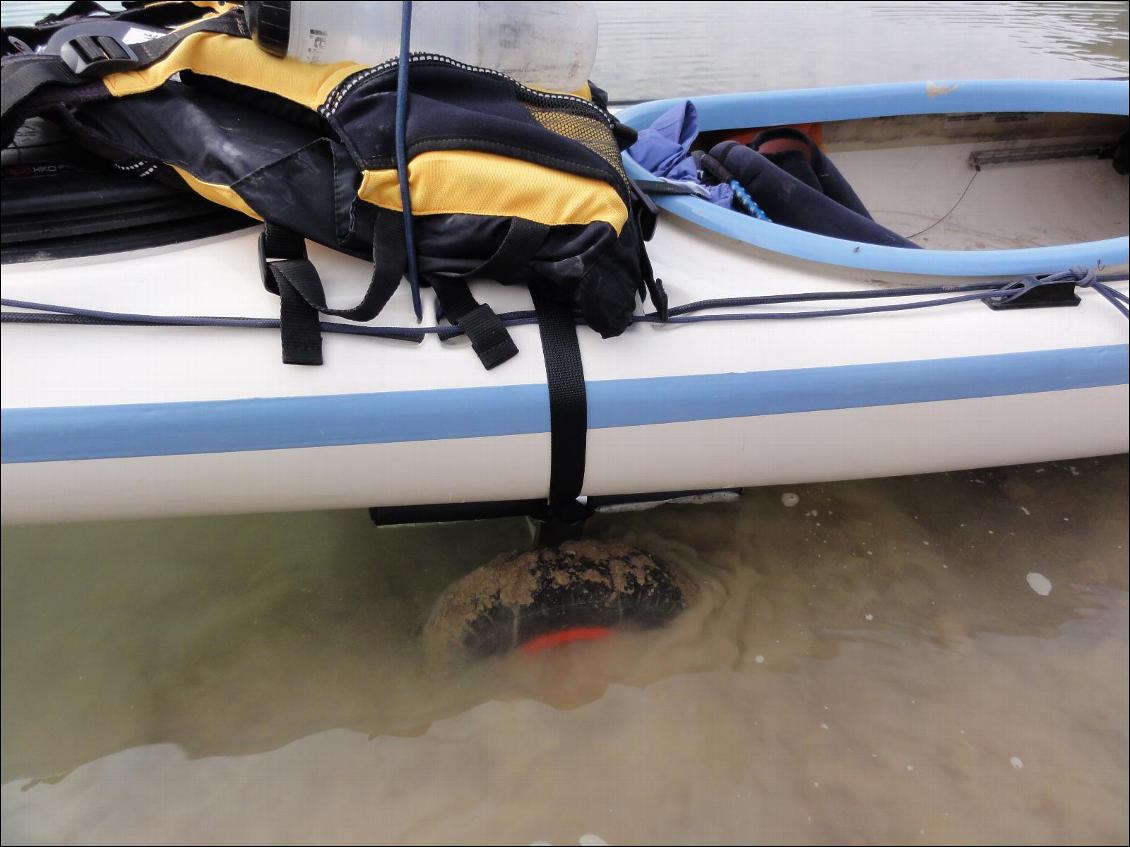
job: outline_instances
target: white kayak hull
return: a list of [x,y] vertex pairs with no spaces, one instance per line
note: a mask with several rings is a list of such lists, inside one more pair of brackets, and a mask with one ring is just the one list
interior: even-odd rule
[[[585,489],[589,495],[705,490],[909,474],[1126,452],[1127,386],[967,400],[591,431]],[[3,508],[5,523],[26,523],[471,502],[545,498],[549,488],[549,456],[549,435],[535,434],[443,441],[12,464],[3,465],[4,490]],[[623,456],[636,456],[632,467],[625,467]]]
[[[5,522],[59,521],[217,513],[492,501],[545,497],[549,482],[549,403],[536,327],[514,328],[521,355],[491,372],[484,371],[463,342],[413,344],[334,335],[325,337],[326,366],[306,369],[280,365],[277,334],[269,330],[5,325],[2,334],[3,436],[2,505]],[[995,312],[978,302],[900,313],[798,321],[715,323],[677,327],[637,326],[616,340],[581,331],[590,423],[584,492],[587,496],[692,490],[903,474],[1124,452],[1128,448],[1126,320],[1095,292],[1083,290],[1080,307]],[[104,260],[18,266],[5,273],[4,295],[97,308],[167,314],[200,312],[199,303],[223,301],[226,313],[270,317],[277,302],[255,284],[254,232],[183,249]],[[775,267],[739,245],[713,244],[713,275],[704,282],[693,259],[698,234],[676,224],[664,224],[651,251],[674,301],[725,294],[740,266],[750,284],[775,292],[845,288],[821,267]],[[364,263],[318,250],[326,278],[363,280]],[[529,307],[525,294],[483,284],[500,308]],[[406,326],[411,305],[399,294],[393,311]]]
[[[11,523],[540,499],[550,490],[549,400],[539,337],[534,325],[511,329],[521,354],[493,371],[485,372],[465,341],[409,343],[327,333],[324,367],[282,366],[277,331],[256,329],[25,325],[5,323],[0,334],[3,412],[2,516]],[[578,330],[587,386],[589,431],[583,493],[586,497],[702,490],[929,472],[1125,452],[1128,448],[1127,320],[1096,291],[1081,288],[1079,307],[994,311],[977,301],[912,311],[802,320],[738,321],[672,326],[639,323],[615,340]],[[255,232],[250,230],[159,250],[5,266],[3,297],[132,314],[277,317],[278,300],[259,286]],[[784,257],[664,215],[648,250],[674,304],[711,298],[953,283],[969,279],[879,273]],[[367,264],[322,248],[310,248],[332,302],[349,303],[368,281]],[[531,308],[528,293],[483,282],[473,289],[499,312]],[[401,289],[374,324],[415,326],[409,296]],[[1112,287],[1126,293],[1125,260]],[[424,323],[436,322],[429,290]]]

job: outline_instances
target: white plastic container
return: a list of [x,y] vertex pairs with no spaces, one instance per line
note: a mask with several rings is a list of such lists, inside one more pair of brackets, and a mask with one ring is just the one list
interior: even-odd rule
[[[597,21],[594,6],[588,2],[444,2],[440,0],[419,0],[413,4],[411,51],[437,53],[471,65],[496,69],[530,86],[558,91],[574,91],[584,86],[591,72],[596,53]],[[246,4],[254,38],[262,48],[273,54],[291,56],[313,64],[351,60],[373,66],[399,54],[402,6],[397,0],[376,2],[318,2],[263,2]]]

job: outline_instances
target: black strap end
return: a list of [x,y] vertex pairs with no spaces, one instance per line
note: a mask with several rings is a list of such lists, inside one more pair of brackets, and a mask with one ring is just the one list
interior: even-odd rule
[[[309,303],[302,290],[315,283],[320,288],[316,271],[308,260],[304,259],[283,259],[267,262],[263,264],[264,282],[268,289],[276,291],[280,298],[280,331],[282,346],[282,360],[284,364],[316,366],[323,365],[321,328],[319,310]],[[263,253],[263,239],[260,240],[260,252]]]
[[282,362],[287,365],[320,366],[323,364],[323,359],[320,342],[316,349],[296,347],[287,348],[284,342],[283,349]]
[[656,308],[657,314],[661,321],[666,322],[669,317],[669,300],[661,279],[656,278],[648,283],[648,288],[653,304]]
[[519,351],[502,321],[489,305],[481,304],[458,320],[458,324],[470,340],[473,348],[485,369],[490,370],[514,357]]

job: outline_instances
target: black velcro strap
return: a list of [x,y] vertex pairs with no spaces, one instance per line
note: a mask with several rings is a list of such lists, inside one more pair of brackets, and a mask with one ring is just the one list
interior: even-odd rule
[[583,367],[572,310],[531,287],[541,338],[546,370],[550,407],[551,447],[549,503],[553,516],[565,522],[576,522],[588,516],[588,510],[578,501],[584,481],[587,440],[587,402]]
[[484,368],[489,370],[512,358],[519,352],[504,324],[488,304],[479,304],[471,294],[466,282],[460,278],[438,277],[430,281],[447,319],[458,325],[470,341]]

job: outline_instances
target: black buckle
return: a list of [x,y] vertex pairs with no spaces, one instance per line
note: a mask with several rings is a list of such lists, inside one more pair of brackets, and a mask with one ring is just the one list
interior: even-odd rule
[[629,178],[629,183],[638,202],[635,207],[635,218],[643,241],[650,241],[655,232],[659,209],[643,187],[636,181]]
[[287,230],[265,226],[259,237],[258,244],[258,252],[261,277],[264,288],[269,292],[278,295],[278,287],[269,266],[273,261],[290,260],[306,260],[308,256],[304,238]]
[[1042,282],[1034,277],[1026,277],[1002,287],[996,296],[985,298],[983,302],[994,311],[1031,308],[1072,307],[1080,305],[1081,300],[1075,292],[1077,282],[1074,278],[1060,282]]
[[113,36],[94,34],[90,35],[78,35],[61,45],[59,54],[64,63],[78,76],[87,77],[99,77],[112,73],[137,67],[140,63],[139,57],[130,47]]

